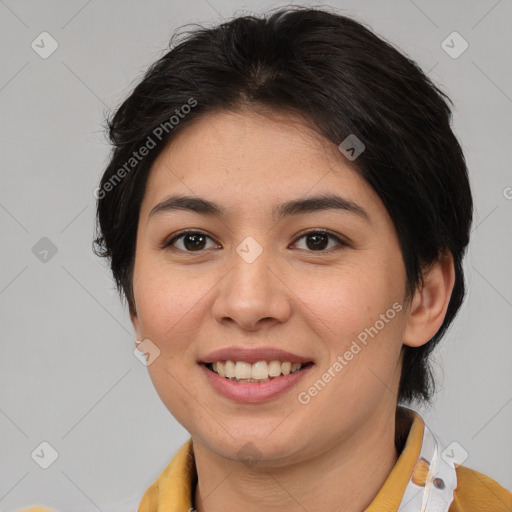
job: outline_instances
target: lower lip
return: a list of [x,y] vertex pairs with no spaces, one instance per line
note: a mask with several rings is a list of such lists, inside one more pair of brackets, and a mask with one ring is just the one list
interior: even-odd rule
[[294,386],[306,375],[313,366],[312,364],[292,374],[287,375],[283,375],[265,382],[257,383],[240,382],[232,381],[215,373],[207,368],[204,364],[199,364],[205,374],[209,382],[216,391],[227,398],[239,402],[254,403],[267,401],[280,395]]

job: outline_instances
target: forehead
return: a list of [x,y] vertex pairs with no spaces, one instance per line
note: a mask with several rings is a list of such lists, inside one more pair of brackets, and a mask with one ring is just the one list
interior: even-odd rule
[[149,175],[143,207],[147,216],[152,206],[167,196],[170,192],[205,197],[219,203],[240,202],[245,210],[260,209],[263,202],[277,203],[295,197],[323,194],[338,193],[342,196],[367,203],[369,208],[378,207],[379,199],[373,190],[351,165],[335,144],[325,138],[312,128],[300,117],[285,113],[265,114],[253,111],[230,112],[223,111],[206,114],[178,133],[162,151],[154,163]]

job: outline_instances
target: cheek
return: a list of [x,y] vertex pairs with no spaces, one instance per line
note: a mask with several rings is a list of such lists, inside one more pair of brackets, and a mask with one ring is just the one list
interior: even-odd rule
[[342,349],[344,343],[355,338],[365,329],[373,325],[393,304],[400,296],[400,290],[396,290],[401,281],[389,279],[390,274],[383,265],[366,264],[361,260],[358,264],[346,265],[328,273],[311,273],[306,280],[301,280],[302,284],[296,284],[293,289],[307,307],[303,312],[309,316],[311,322],[318,324],[322,338],[339,341]]
[[195,355],[190,355],[194,349],[197,349],[191,341],[200,337],[199,327],[205,315],[201,311],[201,300],[205,295],[205,290],[212,288],[199,286],[199,280],[189,279],[184,272],[179,273],[170,269],[162,270],[162,264],[147,264],[134,289],[139,320],[144,337],[149,339],[160,349],[160,355],[147,368],[154,387],[161,400],[180,424],[193,431],[195,425],[201,422],[201,416],[197,417],[198,408],[191,407],[191,397],[200,395],[200,390],[195,389],[195,382],[189,378],[195,370]]
[[178,356],[182,357],[194,336],[193,330],[199,317],[205,317],[201,312],[201,301],[206,295],[211,287],[205,282],[204,278],[192,277],[190,272],[167,268],[160,262],[148,261],[140,266],[140,271],[134,284],[134,292],[140,325],[143,336],[152,340],[160,349],[162,353],[173,358]]
[[[360,265],[346,266],[337,273],[330,274],[329,279],[312,276],[302,286],[298,295],[307,306],[302,310],[314,332],[320,336],[327,350],[326,356],[322,361],[319,371],[335,373],[335,383],[323,397],[328,402],[328,395],[332,393],[337,396],[336,401],[345,400],[347,405],[356,407],[362,397],[379,396],[379,389],[385,392],[384,382],[391,386],[401,346],[401,332],[403,325],[403,306],[400,302],[401,294],[401,280],[390,278],[390,273],[381,261],[378,266],[364,265],[361,259]],[[333,365],[338,362],[337,371]]]

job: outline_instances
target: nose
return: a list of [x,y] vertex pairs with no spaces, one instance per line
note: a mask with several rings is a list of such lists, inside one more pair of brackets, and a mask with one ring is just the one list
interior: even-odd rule
[[231,260],[232,264],[231,269],[219,283],[216,296],[212,308],[213,317],[220,323],[225,324],[234,323],[241,329],[248,331],[255,331],[277,324],[286,322],[291,314],[293,293],[289,289],[281,272],[279,272],[278,264],[265,250],[253,261],[246,259],[234,250]]

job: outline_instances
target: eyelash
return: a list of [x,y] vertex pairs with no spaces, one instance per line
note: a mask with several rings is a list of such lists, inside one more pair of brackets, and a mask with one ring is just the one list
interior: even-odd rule
[[[313,234],[319,234],[326,235],[337,242],[339,245],[338,247],[325,250],[318,250],[318,251],[303,249],[308,252],[315,253],[329,253],[333,250],[339,249],[343,247],[347,247],[348,243],[345,242],[332,232],[325,229],[314,229],[302,233],[296,238],[294,243],[303,238]],[[210,236],[203,232],[194,230],[189,230],[178,233],[169,240],[163,243],[161,248],[175,252],[183,252],[191,254],[198,253],[202,253],[207,249],[203,249],[196,251],[190,251],[173,247],[173,243],[187,235],[202,235],[212,240],[213,240]]]

